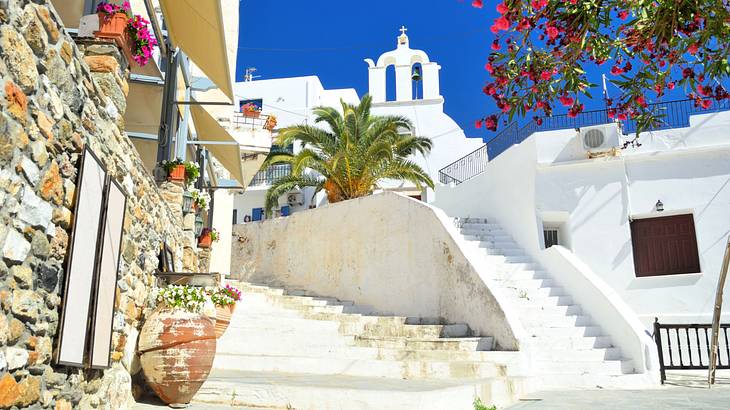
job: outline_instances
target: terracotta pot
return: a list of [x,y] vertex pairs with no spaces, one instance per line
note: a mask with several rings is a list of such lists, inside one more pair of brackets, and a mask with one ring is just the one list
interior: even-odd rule
[[215,326],[212,320],[205,315],[189,312],[179,309],[163,309],[156,310],[147,320],[141,330],[138,344],[141,365],[148,384],[161,400],[170,405],[183,405],[189,403],[207,378],[211,370],[216,350]]
[[128,39],[126,31],[127,25],[129,18],[125,13],[117,13],[107,18],[104,13],[98,13],[99,23],[99,30],[94,33],[95,37],[111,39],[115,41],[119,47],[123,47]]
[[216,306],[216,317],[215,330],[216,338],[220,338],[224,333],[230,324],[231,318],[235,309],[236,305],[235,303],[228,306]]
[[212,236],[210,232],[209,231],[207,232],[203,232],[199,238],[198,241],[198,247],[201,248],[210,248],[212,244]]
[[186,174],[185,167],[184,165],[176,165],[168,174],[168,180],[175,182],[184,182]]

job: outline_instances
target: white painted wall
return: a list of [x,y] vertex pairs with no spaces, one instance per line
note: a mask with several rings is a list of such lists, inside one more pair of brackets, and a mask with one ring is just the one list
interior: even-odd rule
[[423,317],[441,317],[452,323],[467,323],[480,334],[494,336],[499,347],[508,350],[517,350],[524,339],[524,332],[511,313],[503,311],[500,295],[493,295],[474,257],[462,251],[466,247],[452,222],[442,211],[415,200],[393,193],[384,193],[342,202],[276,220],[234,226],[231,270],[233,277],[254,282],[308,290],[324,296],[332,296],[371,306],[384,313]]
[[[503,225],[532,257],[541,260],[543,222],[564,214],[569,248],[631,307],[647,327],[656,315],[664,322],[708,322],[711,317],[717,279],[727,237],[730,233],[730,126],[730,111],[693,116],[689,128],[656,131],[642,135],[642,147],[623,150],[620,157],[589,159],[581,149],[574,130],[553,131],[537,133],[489,162],[485,173],[458,186],[437,188],[435,204],[452,216],[489,217]],[[666,215],[673,212],[694,214],[702,273],[642,278],[635,277],[629,218]],[[657,215],[653,210],[657,200],[662,200],[666,212]],[[725,306],[724,317],[730,318],[730,307]]]
[[231,260],[232,216],[234,204],[234,194],[229,190],[217,190],[213,192],[214,207],[212,227],[219,232],[219,241],[214,243],[211,249],[210,271],[226,275],[230,272]]

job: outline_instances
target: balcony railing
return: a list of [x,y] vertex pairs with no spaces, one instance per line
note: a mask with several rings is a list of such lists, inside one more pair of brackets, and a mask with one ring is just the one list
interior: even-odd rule
[[[535,132],[565,129],[572,129],[595,125],[605,124],[615,121],[608,116],[608,110],[584,111],[573,118],[563,115],[559,115],[542,118],[542,124],[538,125],[536,121],[532,120],[520,127],[516,122],[511,123],[486,144],[480,148],[441,169],[439,173],[439,179],[441,183],[448,184],[452,183],[459,184],[480,174],[485,171],[488,160],[495,158],[513,145],[521,143]],[[648,108],[660,116],[660,124],[645,131],[689,127],[689,115],[722,111],[730,109],[730,101],[726,100],[718,101],[713,100],[709,109],[698,106],[691,100],[679,100],[652,104]],[[628,135],[636,132],[637,124],[635,120],[622,121],[622,129],[624,134]]]
[[276,164],[258,172],[254,177],[248,187],[270,186],[282,178],[291,175],[291,164]]

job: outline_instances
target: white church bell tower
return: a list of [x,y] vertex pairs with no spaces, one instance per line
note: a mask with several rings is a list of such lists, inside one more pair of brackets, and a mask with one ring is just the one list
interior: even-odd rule
[[[411,159],[423,167],[432,179],[438,184],[438,171],[442,168],[482,146],[484,142],[479,138],[467,138],[460,126],[444,112],[444,99],[441,95],[439,77],[441,66],[435,62],[431,61],[424,51],[411,49],[406,27],[401,27],[396,49],[382,54],[376,63],[370,59],[365,60],[369,67],[369,93],[372,97],[372,115],[395,115],[409,118],[414,126],[413,132],[418,136],[430,138],[434,144],[430,154],[425,157],[419,154]],[[399,192],[431,202],[431,191],[425,193],[418,191],[410,183],[399,181],[390,181],[379,184],[385,189]],[[386,69],[391,66],[395,66],[395,81],[396,101],[387,101],[386,87],[394,85],[387,84]],[[415,64],[420,64],[421,70],[420,77],[423,89],[422,95],[417,95],[417,99],[413,98],[414,72]]]
[[441,99],[439,87],[439,71],[441,67],[436,63],[430,61],[428,56],[424,51],[411,49],[409,45],[409,39],[406,33],[407,28],[401,27],[401,34],[397,40],[397,48],[381,55],[378,59],[377,64],[371,59],[364,60],[369,66],[369,93],[372,97],[375,104],[386,102],[386,89],[388,85],[386,79],[387,68],[391,65],[395,67],[395,76],[396,102],[412,101],[412,71],[415,64],[420,63],[422,69],[423,95],[418,97],[427,100]]

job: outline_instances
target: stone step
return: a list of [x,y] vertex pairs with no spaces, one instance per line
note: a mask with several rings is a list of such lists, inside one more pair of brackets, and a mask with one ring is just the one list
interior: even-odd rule
[[258,285],[254,285],[243,282],[233,282],[233,286],[237,287],[243,293],[256,293],[265,294],[280,295],[284,295],[285,290],[281,288],[274,288]]
[[524,287],[513,285],[504,285],[503,288],[514,293],[517,296],[521,298],[536,299],[541,298],[548,297],[569,296],[563,287],[550,287],[532,288]]
[[491,337],[449,338],[418,339],[398,337],[371,337],[362,336],[355,338],[354,343],[359,346],[396,349],[419,350],[470,351],[488,351],[492,349],[494,345],[494,339]]
[[580,350],[572,349],[539,349],[533,352],[534,359],[541,362],[546,361],[555,363],[559,363],[567,360],[572,362],[583,361],[609,361],[622,359],[620,348],[610,347],[612,348],[596,348]]
[[650,377],[644,374],[620,374],[611,375],[589,374],[552,374],[546,372],[536,377],[533,381],[533,386],[541,390],[568,389],[627,389],[634,390],[643,386],[649,386],[654,384],[650,382]]
[[480,232],[489,231],[498,231],[502,232],[504,231],[503,227],[498,224],[488,223],[465,223],[460,226],[460,230],[463,232],[467,232],[476,231]]
[[523,317],[545,315],[551,316],[552,315],[564,316],[573,315],[580,315],[582,312],[580,305],[571,304],[573,305],[549,306],[544,306],[532,304],[516,304],[514,307],[520,318]]
[[481,397],[482,402],[502,406],[515,402],[520,395],[533,390],[534,379],[509,377],[461,381],[403,380],[335,375],[288,374],[233,371],[213,371],[194,399],[197,403],[224,404],[237,407],[246,406],[267,409],[328,410],[398,410],[409,409],[432,410],[472,410],[475,393]]
[[603,336],[603,333],[600,327],[596,326],[568,326],[564,327],[532,327],[525,329],[529,336],[553,338],[564,337],[594,337]]
[[490,263],[497,264],[529,264],[533,263],[532,258],[523,254],[519,256],[509,256],[502,254],[485,254],[481,255],[483,259]]
[[589,326],[594,324],[590,316],[582,315],[571,315],[549,314],[535,314],[533,315],[528,315],[520,316],[520,321],[526,328],[541,327],[553,327],[560,328],[578,326]]
[[573,361],[568,358],[562,361],[544,361],[538,360],[534,362],[534,369],[539,373],[562,374],[590,374],[613,375],[619,375],[624,374],[623,369],[625,365],[622,361],[618,360],[600,361]]
[[510,278],[508,279],[500,280],[499,283],[505,286],[513,286],[522,288],[527,289],[536,289],[546,287],[554,287],[559,286],[553,279],[545,278],[537,278],[531,277],[524,279],[516,279]]
[[470,336],[470,330],[467,326],[462,324],[446,325],[407,325],[398,323],[396,324],[384,324],[378,323],[376,324],[368,324],[363,327],[361,335],[373,337],[400,337],[423,338],[437,338],[441,337],[448,338]]
[[507,375],[507,366],[500,364],[489,362],[449,360],[443,361],[418,360],[412,361],[361,359],[354,357],[329,357],[325,359],[318,357],[284,356],[253,354],[237,354],[221,353],[216,355],[213,365],[214,370],[233,370],[263,372],[300,373],[327,375],[344,375],[366,377],[378,377],[400,379],[422,379],[449,380],[471,378],[478,378],[501,377]]
[[495,273],[495,279],[500,282],[506,281],[511,282],[524,280],[550,279],[549,275],[546,271],[539,269],[524,270],[516,269],[509,270],[501,269]]
[[479,247],[483,248],[500,249],[504,250],[511,249],[515,249],[524,250],[512,240],[501,241],[487,240],[480,240],[480,236],[476,238],[470,239],[469,238],[468,243],[475,244]]
[[548,350],[586,350],[599,348],[609,348],[614,347],[609,336],[594,336],[590,337],[576,336],[567,336],[549,337],[539,336],[537,337],[531,337],[531,343],[539,349]]
[[526,257],[524,251],[518,248],[508,249],[499,249],[491,247],[483,246],[479,246],[483,253],[489,256],[494,256],[517,257]]
[[512,292],[505,292],[505,296],[509,299],[518,303],[529,304],[535,306],[563,306],[572,305],[573,301],[572,297],[567,295],[559,296],[537,296],[523,295]]

